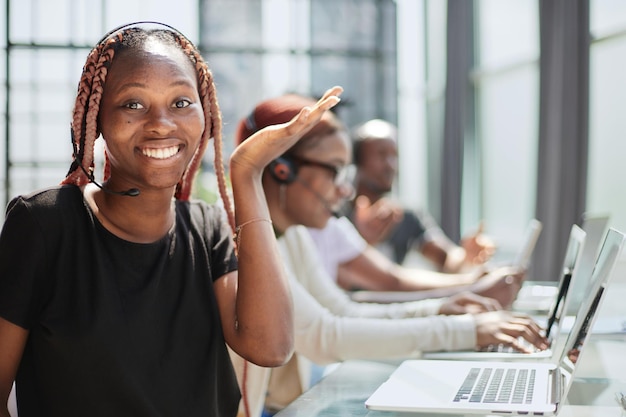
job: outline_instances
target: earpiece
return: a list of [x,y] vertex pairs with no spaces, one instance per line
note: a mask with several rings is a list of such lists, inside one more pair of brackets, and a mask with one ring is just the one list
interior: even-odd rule
[[292,160],[285,156],[277,158],[270,163],[268,167],[271,175],[277,182],[284,184],[289,184],[293,182],[296,178],[297,174],[297,170],[296,166]]

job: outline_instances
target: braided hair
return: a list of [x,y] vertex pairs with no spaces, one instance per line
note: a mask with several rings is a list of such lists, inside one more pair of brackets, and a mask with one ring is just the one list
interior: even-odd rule
[[[108,71],[116,55],[122,51],[139,49],[148,39],[156,39],[165,44],[180,48],[190,60],[197,73],[198,90],[205,117],[205,129],[202,135],[199,146],[187,168],[176,186],[175,198],[184,201],[189,199],[194,178],[201,164],[203,155],[210,139],[214,138],[214,163],[220,195],[223,200],[231,229],[235,229],[234,214],[227,191],[224,168],[222,161],[222,121],[212,74],[197,48],[186,37],[170,26],[154,22],[139,22],[120,27],[106,35],[90,52],[84,65],[74,106],[71,127],[71,135],[73,150],[73,161],[65,179],[60,183],[81,186],[94,180],[94,150],[95,142],[99,135],[98,117],[102,95]],[[103,178],[106,182],[110,175],[110,163],[105,149]],[[147,28],[140,25],[145,23],[156,24],[157,28]]]

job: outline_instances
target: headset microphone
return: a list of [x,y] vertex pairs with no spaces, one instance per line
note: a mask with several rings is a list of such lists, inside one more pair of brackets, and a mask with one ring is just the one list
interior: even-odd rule
[[91,170],[88,172],[82,164],[82,155],[79,156],[73,128],[70,128],[70,134],[73,151],[74,160],[71,171],[76,164],[83,172],[87,177],[89,181],[105,192],[110,194],[124,196],[129,196],[134,197],[139,196],[140,192],[138,188],[132,188],[125,191],[115,191],[111,190],[95,181],[93,170]]
[[323,197],[320,193],[315,190],[306,182],[302,180],[297,176],[293,179],[296,181],[313,194],[324,207],[335,217],[340,217],[340,213],[333,208],[331,203]]
[[110,194],[123,196],[127,196],[134,197],[139,196],[140,192],[138,188],[132,188],[125,191],[114,191],[109,189],[105,186],[102,185],[98,183],[93,179],[90,179],[91,184],[92,183],[105,192]]
[[134,197],[139,196],[140,192],[138,188],[132,188],[125,191],[117,191],[111,190],[95,181],[95,179],[92,173],[90,173],[79,163],[78,165],[88,178],[91,183],[92,183],[105,192],[110,194],[124,196],[129,196]]

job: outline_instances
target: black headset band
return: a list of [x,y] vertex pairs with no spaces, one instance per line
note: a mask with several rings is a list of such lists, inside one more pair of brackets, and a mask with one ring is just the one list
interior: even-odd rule
[[181,32],[172,26],[161,22],[155,21],[151,21],[148,20],[144,21],[138,21],[125,24],[119,26],[113,29],[108,32],[98,41],[96,45],[100,45],[116,33],[123,30],[135,27],[148,27],[153,26],[156,28],[166,29],[171,31],[184,38],[187,39]]

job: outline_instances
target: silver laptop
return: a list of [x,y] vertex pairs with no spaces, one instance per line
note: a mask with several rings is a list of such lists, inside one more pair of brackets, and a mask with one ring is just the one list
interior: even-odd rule
[[[545,334],[550,344],[550,348],[543,350],[538,350],[531,353],[525,353],[514,350],[508,346],[500,346],[496,345],[487,347],[483,350],[424,352],[422,356],[425,359],[464,359],[469,360],[512,359],[525,359],[548,358],[561,353],[554,349],[554,342],[559,336],[565,312],[568,304],[569,296],[575,288],[580,287],[586,288],[590,280],[595,257],[587,262],[592,262],[589,268],[585,269],[587,275],[583,276],[579,273],[582,266],[582,260],[586,245],[586,233],[578,225],[572,225],[562,266],[562,274],[558,281],[557,291],[544,324]],[[593,249],[594,256],[597,251]]]
[[624,242],[625,235],[611,228],[607,234],[594,266],[590,297],[585,301],[570,333],[558,362],[507,362],[445,361],[405,360],[391,375],[364,403],[368,409],[383,411],[507,415],[515,414],[538,415],[556,415],[571,386],[578,362],[585,354],[586,341],[594,321]]

